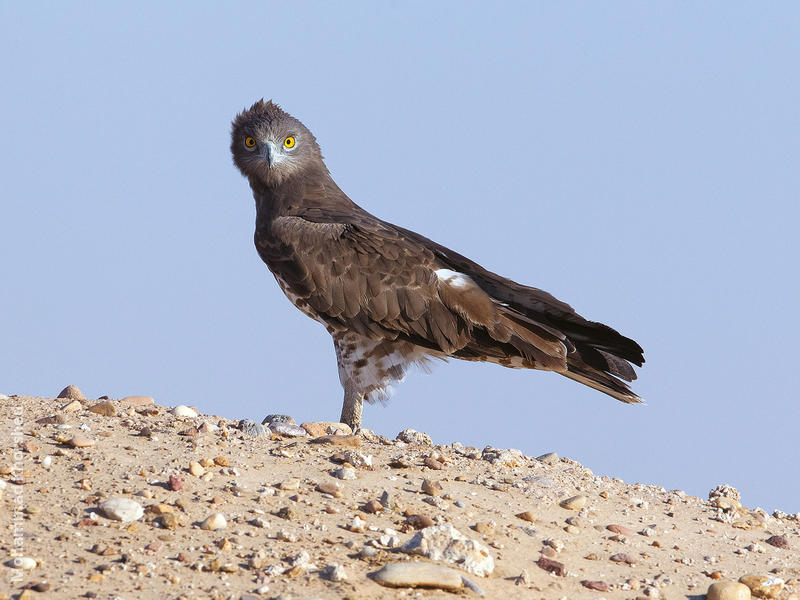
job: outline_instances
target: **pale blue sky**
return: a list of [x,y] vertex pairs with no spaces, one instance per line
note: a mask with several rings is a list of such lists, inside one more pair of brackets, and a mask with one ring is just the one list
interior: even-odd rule
[[0,199],[3,251],[0,257],[0,392],[51,396],[72,382],[90,396],[149,394],[164,405],[187,404],[233,419],[289,412],[299,421],[337,419],[342,396],[329,334],[290,305],[252,247],[254,204],[247,184],[230,163],[229,126],[236,112],[261,97],[274,99],[314,130],[336,182],[358,203],[380,217],[420,232],[500,273],[551,292],[589,318],[606,322],[643,344],[647,360],[635,388],[649,404],[629,407],[557,375],[466,363],[439,365],[431,377],[414,373],[387,407],[365,407],[365,426],[391,437],[406,426],[426,431],[438,442],[516,447],[533,456],[555,450],[601,473],[703,495],[723,481],[739,488],[746,505],[800,512],[798,373],[798,189],[800,185],[800,6],[796,3],[599,3],[373,2],[351,3],[1,3],[0,50],[2,61]]

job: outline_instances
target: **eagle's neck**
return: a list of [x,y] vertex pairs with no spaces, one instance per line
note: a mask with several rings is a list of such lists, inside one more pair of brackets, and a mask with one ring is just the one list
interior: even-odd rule
[[250,183],[256,204],[257,218],[257,227],[265,226],[276,218],[283,216],[298,216],[311,209],[318,209],[341,213],[361,211],[336,184],[328,173],[324,172],[311,177],[298,177],[290,179],[278,185],[267,185],[255,178],[250,178]]

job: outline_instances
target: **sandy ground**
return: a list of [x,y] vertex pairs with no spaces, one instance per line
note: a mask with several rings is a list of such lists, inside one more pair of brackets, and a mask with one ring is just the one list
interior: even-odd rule
[[[211,415],[178,416],[142,397],[108,401],[89,411],[101,401],[0,396],[0,529],[0,598],[211,598],[354,599],[479,597],[478,587],[488,598],[671,598],[703,598],[712,583],[753,575],[768,583],[756,593],[783,599],[800,598],[800,523],[797,516],[738,507],[736,491],[725,487],[711,500],[594,475],[591,470],[563,456],[528,457],[514,451],[466,448],[457,443],[433,446],[423,434],[405,434],[405,442],[364,434],[323,438],[245,435],[234,421]],[[407,554],[401,546],[426,527],[450,524],[490,556],[495,568],[487,577],[465,571],[464,566]],[[382,587],[373,575],[386,563],[414,561],[448,565],[475,585],[457,590]],[[107,518],[102,503],[117,496],[134,501],[145,510],[130,523]],[[225,527],[210,531],[204,521],[215,512],[224,516]]]

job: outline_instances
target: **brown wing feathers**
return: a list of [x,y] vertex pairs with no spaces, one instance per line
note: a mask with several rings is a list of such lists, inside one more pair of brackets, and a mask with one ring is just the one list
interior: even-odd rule
[[[280,276],[324,318],[335,320],[369,337],[391,339],[402,337],[438,353],[474,360],[494,360],[502,364],[556,371],[629,403],[637,399],[617,377],[632,381],[636,375],[628,362],[643,363],[639,345],[604,325],[584,320],[567,305],[538,289],[525,287],[487,271],[463,257],[416,234],[409,240],[405,232],[376,220],[367,224],[318,223],[324,216],[314,214],[313,221],[297,216],[277,218],[272,231],[289,252],[274,249],[286,258]],[[511,364],[512,357],[519,357],[523,362]]]

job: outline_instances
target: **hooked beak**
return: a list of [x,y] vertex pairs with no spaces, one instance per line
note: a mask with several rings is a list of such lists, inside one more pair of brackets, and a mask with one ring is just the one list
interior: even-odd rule
[[267,162],[269,167],[270,167],[274,164],[277,152],[276,148],[273,142],[266,142],[263,147],[262,156]]

